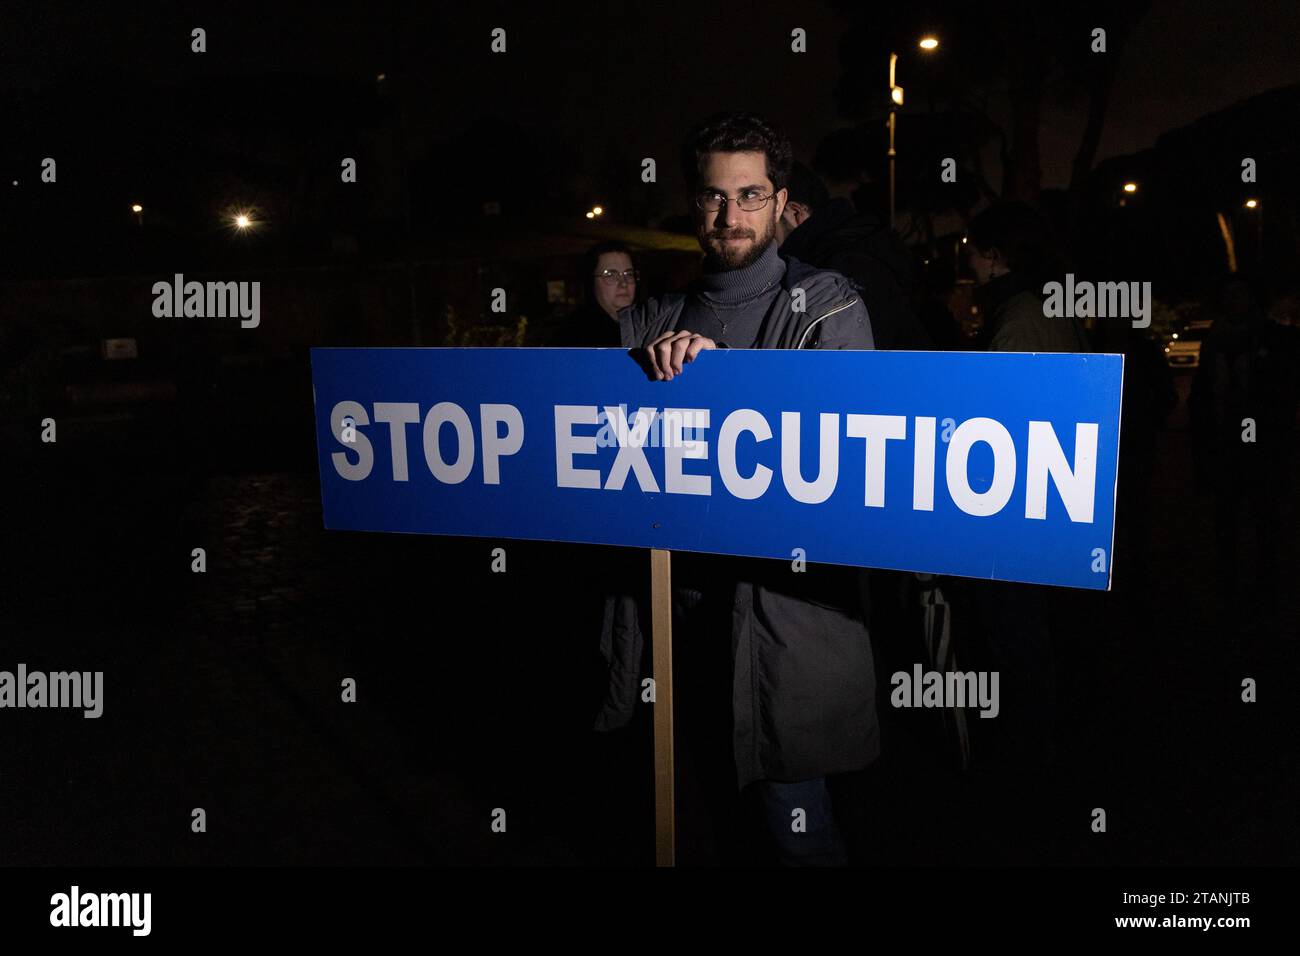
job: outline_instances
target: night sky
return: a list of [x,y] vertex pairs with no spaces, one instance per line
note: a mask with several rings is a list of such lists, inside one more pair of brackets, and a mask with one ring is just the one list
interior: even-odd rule
[[[552,18],[550,5],[485,3],[444,6],[433,4],[377,3],[341,8],[312,4],[247,4],[30,5],[4,13],[0,84],[9,91],[70,82],[108,70],[168,86],[195,77],[285,72],[372,79],[379,73],[410,76],[412,152],[454,135],[487,113],[527,125],[550,125],[597,168],[610,142],[631,157],[657,156],[675,182],[675,149],[687,125],[718,108],[750,108],[766,113],[789,130],[798,154],[807,159],[822,134],[847,122],[837,115],[831,92],[840,71],[837,42],[845,24],[826,4],[747,3],[713,7],[695,4],[629,3],[563,4]],[[1263,0],[1241,5],[1156,0],[1124,51],[1097,161],[1151,146],[1160,133],[1263,90],[1300,80],[1294,53],[1294,0]],[[1049,93],[1042,131],[1044,187],[1064,186],[1083,121],[1082,104],[1055,103]],[[499,25],[508,30],[508,55],[488,54],[489,31]],[[797,25],[808,31],[808,54],[789,54],[789,31]],[[208,30],[208,53],[189,53],[189,30],[196,25]],[[175,116],[122,117],[124,125],[174,123]]]

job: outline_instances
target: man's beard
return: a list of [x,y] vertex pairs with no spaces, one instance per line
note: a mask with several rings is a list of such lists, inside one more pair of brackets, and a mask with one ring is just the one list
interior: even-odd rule
[[[762,234],[756,234],[753,230],[745,229],[713,230],[700,236],[705,255],[705,270],[711,272],[721,272],[742,269],[752,264],[760,258],[775,239],[775,219],[768,221],[767,227]],[[742,250],[724,246],[720,248],[713,246],[714,241],[727,238],[748,238],[753,240],[749,246]]]

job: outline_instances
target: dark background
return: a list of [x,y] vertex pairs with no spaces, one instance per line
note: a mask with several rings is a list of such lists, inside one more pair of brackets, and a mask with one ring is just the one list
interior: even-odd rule
[[[1052,212],[1084,274],[1155,282],[1161,328],[1208,299],[1228,271],[1216,212],[1230,222],[1239,267],[1292,324],[1300,232],[1294,175],[1300,119],[1292,3],[1211,9],[1199,3],[916,5],[896,14],[867,5],[475,5],[457,10],[401,2],[358,5],[33,5],[0,13],[0,79],[6,130],[0,142],[0,426],[3,430],[0,669],[105,671],[105,712],[0,711],[0,863],[26,865],[351,863],[646,864],[653,862],[648,715],[607,740],[589,731],[599,667],[591,612],[580,601],[582,550],[500,541],[324,532],[321,523],[306,350],[314,345],[542,345],[581,296],[580,252],[599,237],[634,243],[651,294],[681,285],[699,266],[675,154],[686,125],[719,108],[754,108],[786,127],[805,162],[830,130],[853,129],[880,200],[887,51],[897,49],[908,104],[899,117],[901,230],[919,257],[952,257],[969,214],[994,198],[1028,198]],[[1194,483],[1186,404],[1190,377],[1177,376],[1180,404],[1153,438],[1150,493],[1138,519],[1151,533],[1146,583],[1104,595],[1062,595],[1077,626],[1061,632],[1059,765],[1012,797],[955,771],[931,722],[886,711],[886,757],[848,790],[859,862],[1295,863],[1297,603],[1293,464],[1285,480],[1279,607],[1271,611],[1240,593],[1224,611],[1208,496]],[[262,324],[152,317],[152,284],[177,272],[191,279],[262,281]],[[707,822],[683,790],[683,862],[717,862]],[[989,824],[991,792],[1045,818],[1034,838]],[[1108,27],[1112,53],[1098,62],[1077,53],[1092,26]],[[943,155],[959,158],[959,189],[936,191],[931,173]],[[135,337],[138,360],[104,361],[103,339]],[[922,28],[942,37],[933,59],[914,52]],[[488,289],[510,289],[510,314],[489,312]],[[1259,159],[1259,185],[1240,183],[1241,156]],[[358,183],[338,182],[342,157],[358,159]],[[1091,834],[1088,813],[1106,807],[1110,832]],[[789,53],[792,28],[808,30],[808,54]],[[494,26],[509,31],[505,56],[488,52]],[[1243,677],[1259,681],[1259,704],[1239,701]],[[510,571],[492,575],[490,552],[506,546]],[[641,183],[641,158],[657,158],[659,182]],[[489,831],[494,807],[508,810],[508,835]],[[357,679],[358,703],[339,702],[342,678]],[[207,573],[190,573],[192,548],[207,549]],[[207,810],[208,833],[190,832],[192,808]],[[39,181],[43,157],[57,159],[57,183]],[[58,421],[58,443],[39,441],[44,417]],[[207,53],[189,51],[194,26],[207,29]],[[229,220],[243,209],[256,224],[242,233]]]

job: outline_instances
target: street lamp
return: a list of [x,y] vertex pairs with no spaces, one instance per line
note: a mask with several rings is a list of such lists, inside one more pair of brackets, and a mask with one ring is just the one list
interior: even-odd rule
[[137,221],[138,226],[142,227],[143,223],[142,218],[143,206],[137,203],[131,205],[131,210]]
[[1263,238],[1263,216],[1260,204],[1255,198],[1248,198],[1244,204],[1245,208],[1254,212],[1254,216],[1257,235],[1257,255],[1262,269],[1264,259]]
[[1126,182],[1122,187],[1124,192],[1131,194],[1136,192],[1138,188],[1137,184],[1133,182]]
[[[904,92],[902,87],[896,84],[896,70],[897,54],[891,51],[889,61],[889,87],[891,103],[888,121],[888,149],[887,153],[889,168],[889,223],[892,230],[895,225],[895,191],[896,183],[895,160],[896,156],[895,141],[896,115],[897,108],[904,104]],[[920,39],[918,46],[925,52],[930,52],[938,48],[939,43],[936,37],[928,35]]]

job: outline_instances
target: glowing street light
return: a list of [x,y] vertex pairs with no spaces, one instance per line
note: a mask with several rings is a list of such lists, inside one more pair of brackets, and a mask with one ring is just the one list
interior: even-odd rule
[[1137,184],[1133,182],[1126,182],[1122,187],[1124,192],[1132,194],[1136,192],[1138,188]]
[[131,211],[135,216],[138,226],[142,227],[143,223],[142,212],[143,214],[143,205],[136,203],[131,205]]
[[1263,214],[1260,210],[1260,204],[1256,198],[1249,198],[1244,203],[1244,207],[1254,213],[1251,218],[1253,218],[1255,223],[1257,235],[1257,253],[1261,262],[1264,262],[1264,251]]
[[136,214],[142,213],[143,207],[139,204],[133,204],[131,207],[132,212]]
[[251,221],[247,215],[239,214],[234,218],[234,224],[241,230],[249,228]]
[[595,216],[599,216],[603,214],[604,211],[602,206],[598,205],[593,207],[592,211]]
[[[896,70],[897,54],[891,51],[889,61],[889,87],[891,102],[888,123],[889,134],[887,155],[889,166],[889,223],[891,230],[895,223],[895,160],[896,156],[895,139],[896,110],[904,104],[904,89],[896,83]],[[921,37],[918,45],[924,52],[930,52],[938,48],[938,39],[931,35]]]
[[585,215],[587,219],[594,219],[595,215],[593,211],[588,211]]

